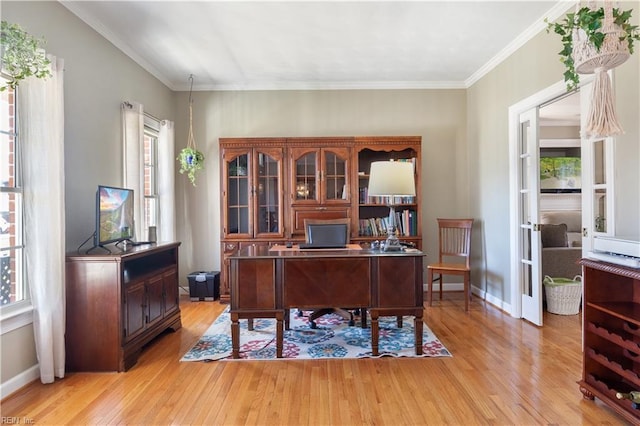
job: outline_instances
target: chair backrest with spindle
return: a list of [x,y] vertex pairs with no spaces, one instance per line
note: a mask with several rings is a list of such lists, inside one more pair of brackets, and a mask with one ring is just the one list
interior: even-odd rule
[[470,267],[470,256],[471,234],[473,223],[473,219],[446,219],[438,218],[439,234],[439,262],[443,263],[447,257],[453,257],[464,258],[467,269]]

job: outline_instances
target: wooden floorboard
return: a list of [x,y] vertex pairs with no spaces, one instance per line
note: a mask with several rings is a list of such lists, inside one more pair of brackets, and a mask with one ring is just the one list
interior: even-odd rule
[[180,358],[197,340],[225,307],[217,302],[191,302],[184,296],[181,302],[183,328],[176,332],[164,334],[147,346],[134,367],[126,373],[68,373],[65,378],[47,386],[35,381],[1,401],[2,419],[18,417],[25,425],[25,419],[39,425],[85,424],[162,425],[424,425],[621,425],[625,421],[599,401],[584,400],[576,382],[581,376],[581,340],[580,315],[564,316],[545,313],[543,328],[512,317],[474,297],[469,313],[465,313],[462,293],[451,293],[425,310],[424,321],[454,356],[450,358],[270,361],[194,362],[180,363]]

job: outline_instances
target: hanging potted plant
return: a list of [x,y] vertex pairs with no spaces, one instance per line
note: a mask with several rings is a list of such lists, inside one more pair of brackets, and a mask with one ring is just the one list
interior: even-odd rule
[[547,32],[553,31],[562,37],[563,48],[559,53],[561,61],[566,67],[564,77],[568,91],[576,89],[580,83],[579,74],[595,74],[590,110],[586,122],[585,137],[604,137],[624,133],[616,116],[610,81],[607,71],[624,63],[634,51],[634,42],[640,40],[639,27],[630,23],[632,10],[623,11],[613,7],[612,2],[605,0],[602,7],[597,7],[593,1],[587,7],[577,7],[576,13],[568,13],[563,20],[553,23],[548,23]]
[[195,187],[195,175],[197,171],[204,168],[204,156],[201,152],[194,148],[187,147],[182,149],[178,158],[180,165],[180,170],[179,170],[181,174],[186,173],[191,182]]
[[193,186],[196,186],[195,181],[197,171],[204,168],[204,162],[205,158],[202,152],[198,151],[196,147],[193,135],[192,122],[192,97],[193,75],[190,75],[191,85],[189,96],[189,126],[187,146],[182,149],[177,159],[180,163],[180,169],[179,171],[181,174],[186,173]]
[[[561,36],[563,48],[559,53],[561,62],[565,65],[566,69],[564,76],[568,91],[578,88],[579,82],[579,74],[588,74],[593,73],[598,65],[606,66],[610,69],[623,63],[634,50],[634,42],[640,40],[640,33],[637,26],[630,23],[632,10],[622,11],[617,8],[610,7],[611,17],[611,22],[605,22],[606,14],[606,6],[598,8],[581,7],[574,13],[567,13],[566,17],[561,21],[553,23],[548,23],[547,32],[552,31]],[[599,64],[595,56],[599,55],[606,55]],[[595,59],[592,64],[587,63],[589,59]],[[608,63],[603,63],[603,59],[609,61]],[[606,51],[602,49],[606,46]]]
[[0,87],[0,91],[4,91],[10,88],[15,89],[21,81],[28,77],[45,78],[51,76],[50,67],[49,69],[50,62],[46,57],[45,53],[42,47],[44,40],[35,38],[22,29],[19,25],[1,21],[0,24],[0,47],[1,51],[0,58],[0,68],[9,78],[7,84]]

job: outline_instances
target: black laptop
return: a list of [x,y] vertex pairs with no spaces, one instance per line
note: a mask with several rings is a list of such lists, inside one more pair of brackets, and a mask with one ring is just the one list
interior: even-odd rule
[[299,244],[299,249],[329,249],[346,248],[348,236],[348,229],[346,224],[322,223],[311,223],[307,225],[307,235],[308,241],[304,243]]

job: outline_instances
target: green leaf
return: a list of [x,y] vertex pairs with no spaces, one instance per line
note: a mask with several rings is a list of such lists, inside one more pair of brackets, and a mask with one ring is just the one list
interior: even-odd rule
[[1,59],[2,67],[2,71],[9,76],[8,83],[4,86],[0,87],[0,91],[3,91],[10,87],[15,89],[21,81],[28,77],[45,78],[52,75],[49,68],[50,62],[46,57],[45,53],[42,47],[45,43],[43,39],[37,39],[30,35],[18,25],[9,23],[6,21],[0,21],[0,44],[2,47],[2,55]]

